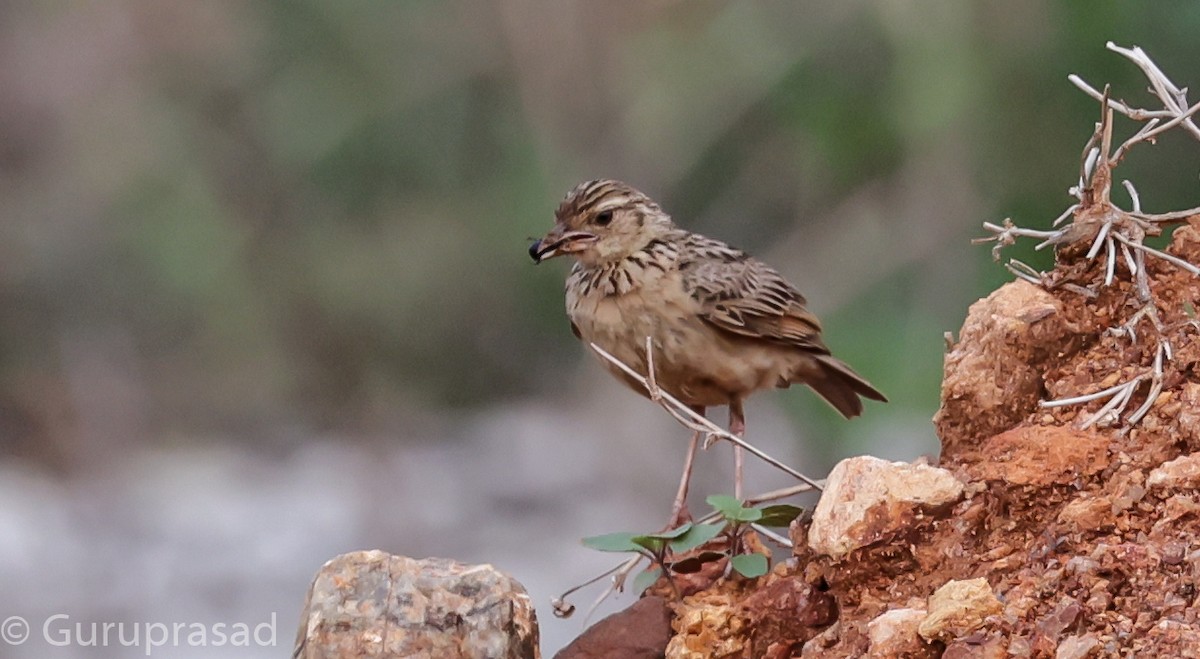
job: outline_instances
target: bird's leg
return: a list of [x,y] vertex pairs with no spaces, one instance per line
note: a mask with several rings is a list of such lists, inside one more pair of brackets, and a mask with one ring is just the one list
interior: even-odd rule
[[[695,430],[690,440],[684,467],[679,486],[672,508],[668,529],[676,528],[692,518],[687,508],[686,501],[697,448],[704,433]],[[704,407],[692,407],[697,414],[704,415]]]
[[[745,431],[744,411],[740,400],[733,400],[729,406],[729,432],[739,438],[743,438]],[[745,451],[741,446],[735,445],[734,450],[735,473],[734,490],[734,495],[739,501],[743,500],[744,492],[743,476],[745,457]]]

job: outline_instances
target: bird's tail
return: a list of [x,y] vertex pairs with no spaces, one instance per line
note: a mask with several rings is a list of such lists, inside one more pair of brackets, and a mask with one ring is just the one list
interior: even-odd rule
[[859,396],[887,403],[887,398],[845,363],[830,355],[821,355],[816,358],[818,366],[817,373],[806,378],[805,382],[844,416],[851,419],[863,412],[863,403]]

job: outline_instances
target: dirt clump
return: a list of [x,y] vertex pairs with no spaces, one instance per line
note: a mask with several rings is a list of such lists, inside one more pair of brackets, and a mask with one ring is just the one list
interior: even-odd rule
[[[1151,323],[1135,282],[1118,279],[1089,297],[1078,291],[1104,277],[1103,261],[1077,258],[1052,274],[1075,287],[1012,282],[972,306],[958,339],[947,351],[941,407],[934,420],[944,448],[935,472],[949,473],[964,485],[956,503],[927,508],[899,499],[872,505],[872,533],[838,544],[804,524],[793,526],[794,558],[765,579],[770,584],[723,595],[725,610],[738,612],[736,637],[755,641],[726,641],[724,654],[671,654],[666,656],[1005,657],[1200,656],[1200,333],[1194,315],[1200,303],[1200,280],[1161,259],[1146,263],[1156,322]],[[778,602],[767,606],[764,592],[791,592],[792,616],[818,622],[809,607],[824,606],[825,628],[782,624]],[[1186,225],[1177,230],[1167,252],[1192,261],[1200,259],[1200,229]],[[945,612],[960,623],[940,625],[930,622],[947,587],[970,590]],[[676,648],[686,645],[688,603],[677,604]],[[1112,395],[1087,396],[1133,382],[1122,406],[1110,405]],[[1082,399],[1078,402],[1046,407],[1045,401]],[[849,500],[828,502],[835,508],[853,505]],[[1144,410],[1136,423],[1128,422],[1135,410]]]

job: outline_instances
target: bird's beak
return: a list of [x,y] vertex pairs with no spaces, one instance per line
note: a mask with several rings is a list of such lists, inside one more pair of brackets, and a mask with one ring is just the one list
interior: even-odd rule
[[597,235],[582,231],[563,231],[557,227],[549,232],[545,237],[532,243],[529,249],[530,256],[537,263],[561,255],[580,251],[597,240]]

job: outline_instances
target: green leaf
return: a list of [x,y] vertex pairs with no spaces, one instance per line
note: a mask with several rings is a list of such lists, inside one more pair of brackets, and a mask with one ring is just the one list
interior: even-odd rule
[[686,522],[680,526],[669,530],[656,533],[635,535],[630,538],[631,542],[656,554],[660,552],[666,547],[668,543],[676,539],[687,535],[693,528],[692,522]]
[[770,527],[786,527],[793,521],[804,513],[804,509],[799,507],[787,504],[777,504],[760,508],[762,516],[756,523]]
[[632,587],[634,594],[640,594],[657,581],[663,572],[661,567],[648,568],[637,575],[633,582]]
[[1183,309],[1186,316],[1190,319],[1195,319],[1197,316],[1195,307],[1188,301],[1183,302]]
[[768,570],[768,562],[767,557],[761,554],[752,553],[735,556],[731,559],[731,564],[734,570],[748,578],[755,578],[766,574]]
[[584,546],[596,550],[608,552],[641,552],[641,547],[633,541],[637,535],[630,532],[617,532],[602,535],[583,538],[582,542]]
[[656,535],[643,535],[634,535],[630,540],[634,544],[647,550],[656,555],[664,549],[668,540]]
[[724,527],[724,524],[699,524],[691,527],[688,532],[671,541],[668,546],[676,553],[683,553],[700,546],[711,540],[721,533]]
[[685,523],[674,529],[652,534],[644,534],[648,537],[670,540],[677,538],[685,534],[693,528],[693,522],[685,522]]
[[706,498],[707,503],[719,512],[726,514],[730,512],[739,510],[743,507],[741,501],[730,495],[718,494],[716,495],[711,495]]
[[738,522],[756,522],[762,517],[762,511],[756,508],[746,508],[741,501],[731,495],[711,495],[705,500],[727,520]]

